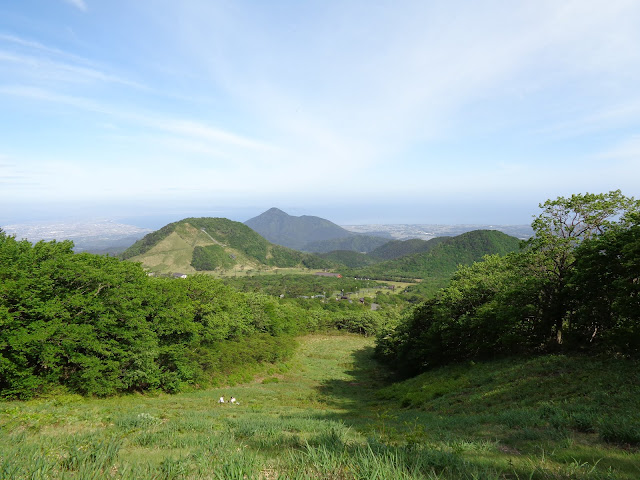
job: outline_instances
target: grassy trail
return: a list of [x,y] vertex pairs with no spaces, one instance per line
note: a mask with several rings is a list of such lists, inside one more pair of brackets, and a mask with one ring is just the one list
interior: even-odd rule
[[[607,452],[564,436],[550,437],[524,453],[508,442],[513,432],[532,436],[536,432],[495,424],[488,416],[458,414],[449,416],[434,412],[397,408],[397,401],[381,399],[375,394],[384,381],[384,372],[371,358],[373,340],[355,336],[312,335],[302,338],[296,356],[286,365],[265,371],[264,376],[249,384],[174,395],[143,396],[137,395],[105,399],[87,399],[70,395],[30,402],[0,402],[0,479],[86,479],[97,478],[132,479],[307,479],[316,478],[347,479],[519,479],[523,478],[624,479],[640,478],[640,457],[637,452],[614,449]],[[219,396],[229,399],[233,394],[240,405],[217,404]]]

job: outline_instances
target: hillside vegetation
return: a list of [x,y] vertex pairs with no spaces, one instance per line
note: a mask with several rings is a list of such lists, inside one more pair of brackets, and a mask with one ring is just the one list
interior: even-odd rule
[[197,271],[229,270],[235,268],[248,269],[300,267],[313,268],[329,268],[332,264],[315,256],[295,251],[269,242],[244,224],[223,218],[204,218],[189,218],[169,224],[141,239],[123,253],[121,258],[141,263],[151,271],[162,273],[178,272],[183,273],[193,273]]
[[[77,479],[110,478],[121,480],[174,479],[271,480],[275,479],[408,480],[503,480],[510,479],[559,480],[638,479],[640,454],[629,442],[632,431],[616,420],[616,416],[628,417],[640,409],[637,375],[640,365],[627,360],[577,358],[557,356],[444,369],[380,391],[389,372],[372,360],[372,340],[360,336],[312,335],[299,338],[296,355],[287,362],[265,368],[254,381],[174,395],[135,395],[106,399],[87,399],[72,395],[59,395],[34,401],[0,403],[0,470],[3,478]],[[218,404],[218,398],[234,395],[240,404]]]
[[447,240],[447,237],[437,237],[430,240],[415,239],[401,240],[392,240],[369,252],[369,256],[381,261],[387,260],[391,260],[410,255],[416,254],[425,253],[431,250],[439,244]]
[[640,352],[640,284],[637,279],[640,262],[640,202],[614,191],[606,194],[588,194],[550,200],[541,205],[543,211],[533,222],[535,235],[521,252],[487,258],[482,262],[460,268],[449,285],[420,305],[397,326],[379,338],[377,349],[380,356],[406,375],[413,375],[442,364],[515,355],[529,355],[547,352],[588,352],[635,356]]
[[418,253],[379,263],[365,270],[366,274],[378,277],[383,276],[403,278],[421,278],[449,276],[455,272],[459,265],[468,265],[481,260],[485,255],[494,254],[502,255],[519,250],[520,246],[520,240],[498,231],[486,230],[476,230],[439,241],[425,252]]
[[315,241],[307,243],[302,249],[304,251],[318,253],[325,253],[337,250],[347,250],[362,253],[368,253],[389,242],[389,238],[355,234],[351,233],[351,237],[324,240],[322,241]]
[[320,257],[338,264],[351,268],[359,268],[371,265],[379,261],[367,254],[351,250],[335,250],[330,252],[317,254]]
[[[395,256],[414,249],[425,250],[421,253],[415,253],[390,260],[377,262],[367,266],[356,266],[343,270],[345,275],[392,281],[418,282],[407,289],[406,299],[412,302],[421,301],[432,296],[441,288],[447,285],[459,266],[481,261],[485,255],[502,255],[519,250],[522,241],[498,231],[476,230],[453,237],[445,237],[424,241],[411,241],[395,242],[378,250],[380,256]],[[339,257],[328,257],[336,262]],[[368,257],[375,259],[373,251]],[[354,260],[351,265],[357,265]]]

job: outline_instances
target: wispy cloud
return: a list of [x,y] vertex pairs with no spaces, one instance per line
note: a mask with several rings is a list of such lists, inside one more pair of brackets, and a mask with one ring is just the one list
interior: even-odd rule
[[[505,125],[523,121],[522,107],[535,110],[544,102],[552,106],[541,120],[557,123],[573,119],[580,91],[593,95],[581,113],[588,116],[608,103],[614,93],[601,89],[602,83],[626,70],[630,74],[622,88],[633,96],[638,75],[637,50],[628,46],[640,43],[639,29],[630,27],[639,19],[637,5],[627,0],[607,2],[606,9],[599,1],[559,2],[547,1],[509,3],[491,2],[481,9],[420,3],[402,4],[381,2],[374,10],[328,2],[310,22],[306,9],[293,7],[286,20],[296,27],[272,31],[270,8],[235,6],[221,13],[219,4],[206,7],[203,1],[179,6],[179,17],[189,19],[176,29],[201,64],[208,65],[212,78],[273,128],[278,128],[314,148],[333,144],[357,162],[386,161],[390,155],[399,155],[410,145],[481,131],[506,134]],[[211,18],[223,18],[228,25],[210,25]],[[565,89],[565,85],[575,85],[575,91]],[[475,116],[468,116],[468,111],[479,110]]]
[[63,0],[67,3],[70,4],[79,9],[83,11],[87,11],[88,9],[86,4],[84,0]]
[[48,83],[55,81],[59,81],[67,83],[96,82],[115,83],[137,88],[144,88],[141,84],[92,68],[53,61],[48,59],[25,55],[19,55],[0,50],[0,62],[4,62],[18,64],[23,67],[20,74],[38,83],[44,80]]
[[[146,193],[165,191],[204,195],[209,191],[249,196],[282,192],[303,196],[319,190],[376,198],[445,198],[489,192],[496,197],[537,192],[569,188],[597,190],[597,181],[608,188],[638,156],[640,123],[640,4],[635,0],[524,0],[517,2],[486,0],[481,7],[462,1],[441,2],[343,1],[270,3],[249,1],[215,2],[204,0],[165,2],[160,10],[150,2],[113,1],[101,5],[101,15],[70,15],[67,8],[62,19],[78,36],[5,29],[0,35],[0,94],[17,119],[24,119],[23,130],[5,149],[60,166],[50,189],[61,192],[75,181],[91,196],[92,178],[108,178],[120,195],[142,183]],[[29,131],[42,136],[53,148],[19,145]],[[91,2],[66,0],[84,12]],[[117,36],[106,22],[121,19]]]
[[57,103],[79,109],[108,115],[121,120],[147,128],[151,128],[180,137],[186,137],[203,141],[211,145],[225,145],[253,151],[277,151],[277,149],[267,143],[245,136],[241,135],[200,122],[183,118],[166,116],[159,112],[142,112],[125,108],[119,108],[82,97],[64,94],[37,87],[27,87],[16,85],[0,85],[0,95]]

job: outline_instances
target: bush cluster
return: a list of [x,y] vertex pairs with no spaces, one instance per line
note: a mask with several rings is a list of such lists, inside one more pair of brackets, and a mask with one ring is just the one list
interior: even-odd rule
[[87,254],[73,254],[71,242],[39,242],[34,245],[25,240],[20,241],[0,231],[0,396],[26,398],[40,393],[53,386],[61,385],[73,392],[101,396],[124,392],[157,389],[176,391],[191,385],[205,385],[222,372],[254,362],[277,360],[290,353],[293,345],[287,338],[309,329],[309,317],[304,310],[259,293],[241,293],[210,277],[198,275],[186,279],[154,278],[148,276],[140,265],[110,257]]
[[479,358],[558,351],[604,351],[633,355],[640,353],[640,284],[637,267],[640,263],[640,204],[632,198],[626,198],[616,191],[605,194],[585,194],[549,201],[542,205],[544,212],[532,223],[536,236],[527,242],[524,251],[503,256],[487,256],[483,261],[459,269],[450,283],[432,298],[416,307],[395,329],[384,332],[378,337],[377,354],[409,376],[438,365]]

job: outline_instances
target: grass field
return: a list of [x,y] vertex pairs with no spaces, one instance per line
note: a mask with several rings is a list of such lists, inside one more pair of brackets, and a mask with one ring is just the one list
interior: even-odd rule
[[[537,388],[516,383],[517,379],[532,372],[512,371],[512,383],[499,387],[511,365],[497,364],[493,377],[489,367],[470,373],[460,367],[384,389],[387,372],[372,360],[372,340],[356,336],[311,335],[301,339],[298,354],[286,365],[269,367],[252,383],[176,395],[128,396],[105,399],[89,399],[66,395],[29,402],[0,402],[0,479],[14,479],[386,479],[640,479],[640,452],[628,444],[603,441],[597,433],[559,421],[564,411],[578,413],[561,402],[539,405],[524,398]],[[632,411],[638,401],[624,396],[610,398],[610,409],[617,402],[637,402],[623,407]],[[239,405],[217,404],[220,395],[237,397]],[[547,384],[540,378],[547,395],[557,393]],[[538,410],[549,414],[546,421],[537,414]],[[556,384],[565,385],[572,383],[556,378]],[[535,398],[544,398],[544,390]],[[535,364],[540,369],[550,365]]]

